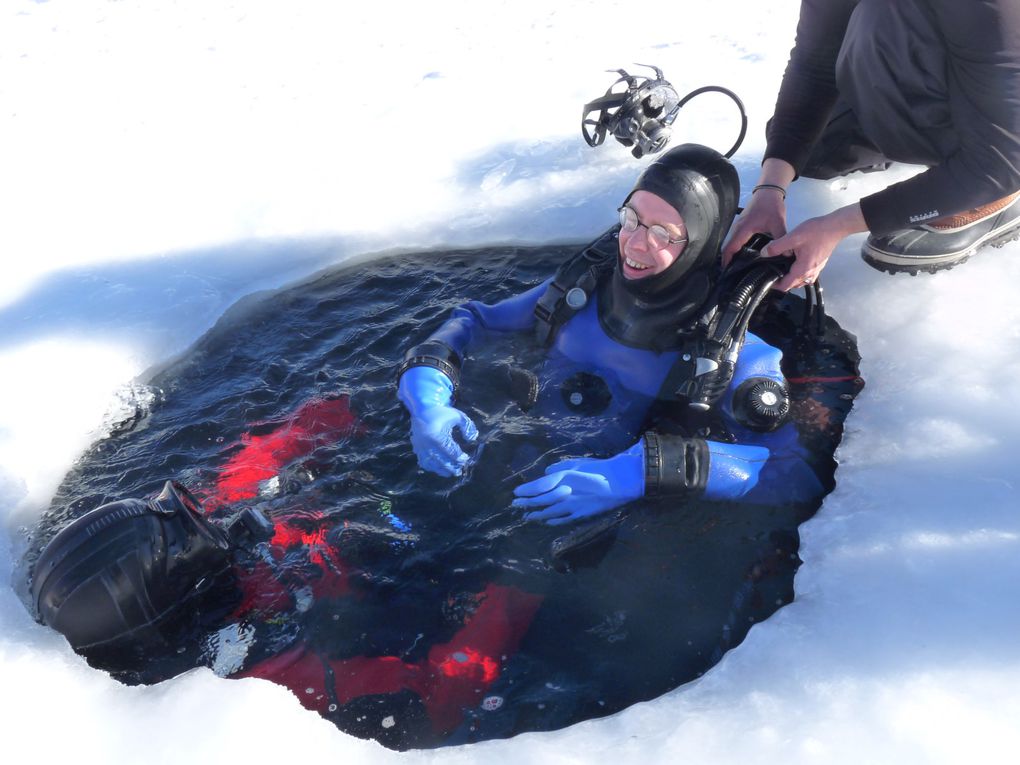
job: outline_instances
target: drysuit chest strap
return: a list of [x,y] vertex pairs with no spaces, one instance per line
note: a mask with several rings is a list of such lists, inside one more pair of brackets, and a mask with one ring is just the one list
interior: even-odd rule
[[601,279],[613,269],[619,250],[618,239],[619,225],[610,229],[576,255],[559,267],[552,281],[535,306],[534,313],[536,320],[536,338],[541,347],[551,346],[560,328],[586,306]]

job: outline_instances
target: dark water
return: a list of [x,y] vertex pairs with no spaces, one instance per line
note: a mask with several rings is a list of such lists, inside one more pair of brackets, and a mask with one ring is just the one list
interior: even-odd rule
[[[517,409],[494,381],[503,363],[533,354],[528,337],[493,345],[467,361],[460,404],[484,433],[475,469],[455,482],[419,472],[408,439],[409,420],[395,397],[394,370],[404,351],[439,325],[451,309],[470,297],[491,302],[520,292],[544,279],[575,248],[501,249],[397,257],[329,272],[299,286],[242,300],[182,358],[153,373],[148,383],[157,398],[92,447],[70,471],[35,535],[29,558],[65,523],[108,501],[155,494],[166,478],[175,478],[202,495],[213,495],[220,471],[239,450],[241,438],[276,433],[306,401],[342,397],[359,422],[281,469],[276,489],[259,497],[214,507],[213,517],[227,519],[245,504],[254,504],[275,520],[322,536],[352,572],[351,589],[250,627],[257,636],[245,667],[301,644],[329,659],[393,656],[424,667],[431,647],[454,640],[486,586],[534,597],[522,633],[471,702],[457,701],[449,722],[437,729],[419,686],[338,701],[322,712],[344,730],[401,749],[509,736],[522,731],[555,729],[650,699],[701,675],[744,638],[750,627],[793,599],[799,539],[796,527],[817,509],[663,501],[636,503],[609,532],[567,562],[552,560],[550,547],[566,530],[525,523],[509,507],[513,487],[555,459],[543,453],[531,474],[511,475],[507,455],[529,439]],[[829,319],[821,336],[802,331],[803,300],[789,296],[768,303],[751,329],[784,350],[796,421],[831,489],[832,454],[859,385],[855,342]],[[125,682],[154,682],[198,664],[212,664],[208,623],[172,657],[151,656],[144,667],[114,672]],[[293,564],[297,580],[308,558]]]

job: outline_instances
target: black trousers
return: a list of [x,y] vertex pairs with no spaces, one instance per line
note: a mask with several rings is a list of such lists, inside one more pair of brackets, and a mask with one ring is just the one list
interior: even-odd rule
[[885,170],[892,163],[864,134],[854,112],[843,101],[838,101],[833,110],[830,119],[801,172],[801,176],[814,179],[827,180],[856,171],[871,172]]

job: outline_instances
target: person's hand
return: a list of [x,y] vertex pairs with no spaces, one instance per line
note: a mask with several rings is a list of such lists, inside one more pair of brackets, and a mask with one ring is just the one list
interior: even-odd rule
[[768,234],[773,239],[780,238],[787,233],[786,222],[785,191],[797,176],[794,167],[788,162],[774,156],[763,160],[759,179],[741,215],[734,224],[730,235],[721,251],[723,269],[729,265],[733,257],[755,233]]
[[569,459],[548,467],[543,477],[520,485],[513,491],[516,497],[511,506],[519,508],[545,508],[525,514],[525,519],[531,521],[543,521],[550,525],[561,525],[606,512],[644,495],[644,443],[643,438],[628,450],[608,459],[583,458]]
[[410,368],[401,375],[398,391],[398,396],[411,413],[411,439],[412,447],[421,468],[445,477],[460,476],[469,458],[454,437],[456,430],[466,442],[474,442],[478,436],[478,430],[470,418],[461,411],[451,405],[453,384],[447,376],[437,369],[425,366]]
[[752,196],[740,217],[735,222],[721,252],[723,269],[727,267],[735,254],[755,233],[764,233],[775,239],[781,238],[786,232],[786,213],[784,196],[776,190],[764,189]]
[[789,253],[795,256],[795,261],[787,275],[775,285],[773,289],[785,291],[814,283],[825,266],[839,242],[850,234],[867,230],[859,204],[854,203],[824,216],[808,219],[783,236],[772,241],[762,251],[762,256],[767,257]]
[[478,436],[477,428],[469,417],[461,411],[451,406],[438,406],[427,409],[421,416],[411,418],[411,444],[421,468],[445,477],[460,476],[469,460],[468,456],[454,438],[454,431],[458,429],[466,442],[474,442]]

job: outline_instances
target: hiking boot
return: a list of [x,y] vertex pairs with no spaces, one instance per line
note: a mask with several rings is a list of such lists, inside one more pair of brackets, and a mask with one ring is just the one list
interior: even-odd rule
[[880,236],[869,236],[862,248],[862,257],[871,266],[889,273],[907,273],[932,272],[950,268],[966,260],[979,249],[988,245],[999,247],[1008,242],[1020,238],[1020,191],[987,205],[955,215],[936,219],[925,225],[896,231]]

